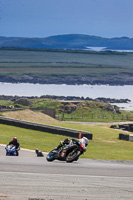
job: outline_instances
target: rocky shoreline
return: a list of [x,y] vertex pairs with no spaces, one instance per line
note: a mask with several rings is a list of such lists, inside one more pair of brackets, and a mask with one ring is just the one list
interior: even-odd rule
[[85,97],[68,96],[67,97],[65,96],[46,95],[43,95],[39,97],[35,96],[27,97],[29,96],[14,96],[0,95],[0,100],[5,100],[16,101],[16,100],[21,98],[34,99],[41,98],[52,99],[57,100],[72,101],[76,100],[77,101],[81,101],[85,100],[94,101],[106,103],[128,103],[132,100],[128,99],[121,99],[109,98],[105,98],[101,97],[93,99],[88,97],[84,98]]
[[115,85],[119,86],[128,85],[133,85],[133,77],[131,77],[131,74],[126,74],[124,80],[122,75],[118,75],[110,77],[109,79],[98,79],[98,77],[94,77],[82,75],[83,76],[79,75],[44,75],[44,73],[42,77],[42,75],[24,74],[19,75],[21,76],[14,76],[10,74],[10,76],[8,75],[0,75],[0,82],[7,83],[22,83],[41,84],[58,84],[77,85],[81,85],[85,84],[90,85],[97,85],[95,84],[104,85],[110,85],[115,86]]

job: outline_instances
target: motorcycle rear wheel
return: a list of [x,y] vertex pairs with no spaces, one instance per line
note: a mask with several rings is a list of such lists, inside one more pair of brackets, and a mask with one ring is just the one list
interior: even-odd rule
[[74,161],[77,161],[81,153],[81,152],[77,150],[78,151],[74,152],[73,151],[69,153],[66,157],[66,162],[70,163]]

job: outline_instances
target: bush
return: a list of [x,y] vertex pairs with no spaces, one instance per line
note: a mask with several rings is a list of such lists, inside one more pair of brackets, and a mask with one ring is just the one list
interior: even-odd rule
[[21,99],[17,99],[14,103],[15,104],[17,104],[25,106],[30,106],[32,104],[31,100],[24,98],[19,98]]

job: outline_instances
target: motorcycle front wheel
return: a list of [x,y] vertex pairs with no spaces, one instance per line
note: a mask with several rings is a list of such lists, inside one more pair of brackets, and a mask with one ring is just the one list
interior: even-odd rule
[[52,150],[46,157],[47,161],[51,162],[55,160],[57,153],[55,150]]
[[68,163],[75,161],[77,161],[81,153],[79,150],[75,151],[73,150],[72,152],[68,153],[68,155],[66,157],[66,162],[70,162]]

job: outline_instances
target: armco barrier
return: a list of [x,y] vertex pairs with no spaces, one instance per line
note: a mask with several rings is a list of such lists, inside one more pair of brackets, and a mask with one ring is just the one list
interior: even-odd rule
[[120,133],[119,135],[119,139],[122,140],[129,141],[129,135],[127,134]]
[[0,117],[0,122],[1,124],[5,124],[19,127],[24,128],[35,130],[46,132],[48,132],[54,134],[62,135],[71,137],[78,138],[78,135],[80,131],[82,134],[82,136],[84,136],[91,140],[93,139],[93,135],[89,132],[88,132],[77,130],[65,128],[54,126],[47,125],[41,124],[30,122],[19,120],[12,119],[3,117]]

